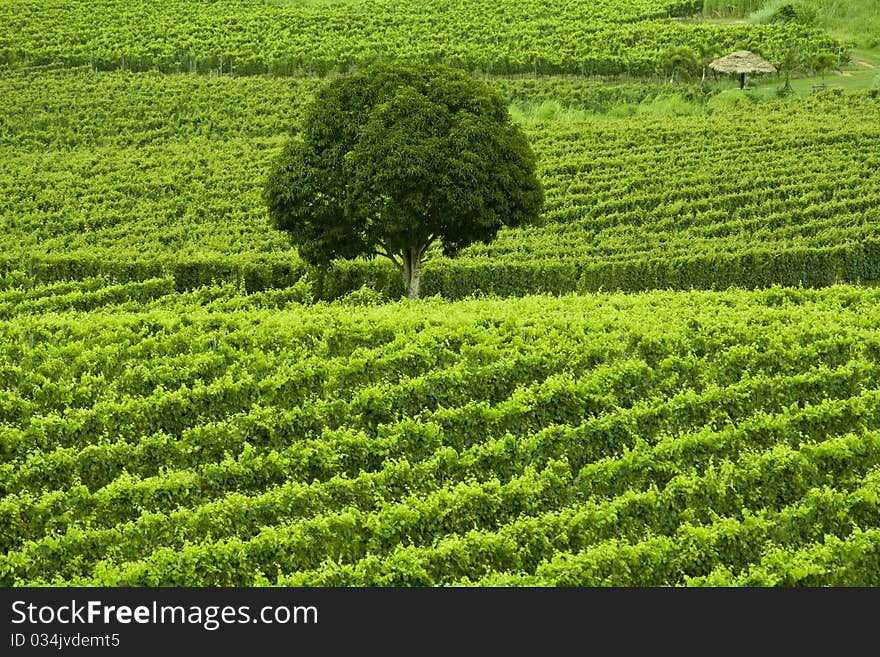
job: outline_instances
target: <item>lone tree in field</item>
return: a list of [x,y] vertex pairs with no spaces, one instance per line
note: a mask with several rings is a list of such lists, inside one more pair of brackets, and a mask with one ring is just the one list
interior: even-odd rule
[[688,47],[683,46],[673,48],[665,53],[661,56],[660,65],[664,73],[670,77],[670,84],[674,83],[679,76],[686,78],[690,77],[692,71],[698,67],[699,62],[697,53]]
[[517,227],[537,220],[545,195],[536,174],[535,157],[523,132],[511,119],[504,98],[486,84],[457,69],[443,66],[384,64],[326,82],[306,110],[299,135],[291,139],[273,165],[264,192],[272,225],[288,233],[303,259],[313,265],[325,265],[334,259],[378,255],[390,259],[401,273],[407,298],[418,298],[421,264],[428,248],[436,242],[445,255],[453,255],[473,242],[490,242],[503,226]]

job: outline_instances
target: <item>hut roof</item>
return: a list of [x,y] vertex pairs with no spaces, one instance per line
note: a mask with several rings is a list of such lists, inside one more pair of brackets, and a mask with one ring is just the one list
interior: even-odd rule
[[735,73],[739,74],[748,73],[772,73],[776,72],[776,68],[769,62],[752,52],[743,50],[734,52],[728,55],[715,60],[710,63],[709,67],[719,72],[726,73]]

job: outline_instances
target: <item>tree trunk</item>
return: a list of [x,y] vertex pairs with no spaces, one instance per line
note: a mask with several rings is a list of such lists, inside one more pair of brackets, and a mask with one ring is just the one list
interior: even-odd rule
[[401,273],[407,299],[418,299],[420,290],[421,258],[421,247],[410,247],[403,252]]
[[420,294],[421,259],[421,255],[420,250],[416,247],[411,248],[412,260],[410,284],[407,297],[411,299],[418,299]]

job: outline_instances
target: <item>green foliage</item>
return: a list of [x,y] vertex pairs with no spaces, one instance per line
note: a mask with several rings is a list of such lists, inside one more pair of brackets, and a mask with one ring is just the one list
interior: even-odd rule
[[[526,122],[536,119],[539,114],[544,119],[551,118],[556,121],[571,121],[592,114],[602,114],[622,106],[633,106],[669,92],[666,80],[654,83],[643,81],[629,83],[546,77],[542,78],[515,78],[511,79],[497,78],[488,80],[511,102],[511,113]],[[677,86],[676,91],[692,101],[703,98],[703,91],[697,84],[682,84]]]
[[340,298],[340,302],[357,306],[360,305],[367,306],[380,304],[388,300],[381,291],[376,290],[371,287],[365,285],[360,288],[345,295]]
[[546,100],[539,103],[530,104],[523,107],[512,106],[510,112],[513,121],[520,124],[533,124],[551,122],[556,124],[582,120],[592,114],[585,110],[563,105],[559,100]]
[[773,0],[749,15],[749,21],[759,24],[780,23],[792,23],[810,26],[815,25],[817,18],[817,13],[807,0]]
[[[866,94],[769,101],[750,93],[701,94],[695,85],[676,86],[674,96],[658,96],[668,85],[611,85],[538,79],[488,81],[525,110],[543,108],[553,116],[537,122],[527,115],[522,124],[535,155],[546,199],[540,226],[501,230],[492,244],[473,244],[453,259],[431,254],[422,271],[422,293],[458,298],[481,292],[503,295],[600,289],[703,288],[780,283],[820,285],[843,281],[878,281],[874,256],[876,221],[869,210],[877,204],[876,166],[880,106]],[[37,284],[94,277],[121,284],[172,276],[179,292],[217,283],[251,293],[293,285],[308,273],[317,299],[333,299],[369,283],[391,299],[403,294],[400,272],[385,259],[338,261],[328,272],[313,271],[300,259],[283,234],[271,229],[258,185],[284,146],[285,134],[318,88],[317,82],[253,78],[61,73],[0,76],[3,131],[0,146],[6,166],[0,174],[0,215],[7,229],[0,240],[3,277]],[[577,109],[582,105],[604,109],[601,115]],[[734,144],[740,157],[727,156]],[[549,100],[557,93],[567,104]]]
[[[459,585],[876,585],[877,531],[880,513],[880,406],[877,290],[840,286],[819,291],[778,287],[757,291],[626,294],[383,304],[367,289],[333,304],[280,306],[267,292],[239,298],[220,290],[167,295],[135,305],[92,308],[88,316],[58,304],[53,314],[34,314],[24,306],[1,325],[0,365],[4,386],[0,394],[0,581],[9,586],[40,584],[130,586],[249,586],[259,582],[292,586]],[[70,285],[28,292],[46,298],[71,294]]]
[[[805,65],[837,43],[795,21],[758,25],[716,25],[674,21],[699,9],[699,0],[487,3],[477,0],[452,3],[316,0],[267,2],[161,2],[0,0],[0,335],[0,584],[82,586],[879,586],[880,568],[880,293],[840,282],[880,280],[877,227],[880,106],[872,96],[826,93],[782,103],[747,94],[704,94],[713,83],[670,85],[654,77],[661,53],[685,47],[705,65],[713,49],[760,48],[775,64],[790,51]],[[384,259],[354,258],[321,270],[307,265],[269,225],[259,186],[320,86],[314,76],[348,73],[377,58],[451,63],[467,71],[526,74],[526,78],[488,78],[479,98],[499,111],[514,102],[547,196],[540,224],[501,229],[490,243],[475,242],[450,259],[433,246],[425,266],[422,304],[396,303],[403,290],[400,272]],[[822,2],[816,21],[871,32],[877,4]],[[373,126],[407,125],[431,112],[423,98],[387,97]],[[546,74],[625,75],[613,84]],[[393,142],[410,154],[421,146],[393,132]],[[688,289],[612,295],[607,290]],[[367,136],[372,149],[383,147],[378,129]]]
[[755,110],[757,104],[761,102],[758,97],[747,90],[743,92],[738,89],[721,92],[709,99],[707,103],[707,109],[710,115],[716,116],[723,120],[724,116],[729,116],[733,113],[738,114],[746,113],[750,110]]
[[838,59],[829,53],[823,53],[811,58],[810,65],[813,71],[821,74],[824,80],[825,73],[830,69],[836,67]]
[[651,101],[642,103],[635,108],[635,113],[643,116],[647,115],[655,118],[685,116],[703,114],[705,110],[703,106],[689,101],[680,94],[669,94],[664,96],[659,96]]
[[768,0],[703,0],[703,15],[712,18],[725,17],[741,17],[760,9]]
[[445,255],[453,255],[476,241],[490,242],[502,227],[518,227],[535,221],[544,201],[543,189],[536,176],[535,157],[522,130],[511,121],[503,96],[483,82],[455,69],[446,67],[386,65],[369,67],[353,75],[337,78],[320,89],[306,112],[299,136],[289,141],[269,172],[265,196],[273,226],[288,233],[303,259],[313,265],[377,254],[386,256],[401,270],[408,297],[417,297],[420,263],[429,246],[437,242]]
[[701,0],[594,0],[586,4],[559,0],[503,0],[487,11],[485,0],[458,0],[454,3],[432,3],[421,0],[388,0],[333,2],[326,0],[266,4],[246,0],[200,3],[194,12],[191,0],[163,0],[161,5],[136,0],[72,0],[62,4],[43,0],[1,0],[0,15],[0,66],[19,70],[79,66],[98,71],[129,71],[194,72],[213,75],[330,76],[349,73],[368,63],[386,59],[409,60],[430,64],[439,63],[488,74],[551,74],[653,76],[660,53],[678,45],[701,52],[710,45],[729,52],[741,43],[760,42],[770,53],[798,40],[810,51],[836,50],[836,43],[821,31],[790,24],[758,25],[716,25],[676,20],[699,11]]
[[674,82],[680,79],[688,80],[698,73],[699,67],[699,58],[697,53],[691,48],[684,46],[680,46],[671,49],[662,53],[659,63],[660,70],[665,76],[670,78],[670,82]]
[[811,15],[815,16],[814,24],[821,27],[845,42],[853,42],[870,49],[875,48],[880,44],[880,4],[872,0],[801,0],[801,4]]
[[787,51],[783,57],[777,62],[777,68],[785,77],[785,82],[783,86],[779,91],[779,96],[784,97],[790,95],[793,91],[791,84],[791,79],[793,74],[802,73],[806,73],[809,67],[807,59],[803,52],[797,48],[793,47]]

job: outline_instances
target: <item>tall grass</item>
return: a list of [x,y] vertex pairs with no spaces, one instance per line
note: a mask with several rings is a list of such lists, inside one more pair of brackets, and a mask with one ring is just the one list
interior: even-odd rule
[[747,17],[753,22],[768,22],[782,5],[791,5],[805,9],[807,15],[814,17],[815,26],[825,29],[839,39],[851,41],[864,48],[880,48],[880,0],[704,0],[703,15],[709,18],[742,18]]
[[856,41],[860,46],[868,48],[880,48],[880,0],[805,0],[810,5],[816,10],[818,23],[838,37]]
[[768,0],[762,8],[750,14],[748,18],[750,22],[760,24],[792,21],[807,25],[817,25],[817,13],[814,7],[804,0]]
[[511,105],[509,109],[512,120],[517,123],[527,125],[548,122],[568,124],[582,121],[588,118],[595,116],[594,112],[578,107],[568,106],[553,99],[535,103],[529,102]]
[[744,17],[749,14],[762,8],[766,0],[704,0],[703,9],[704,16],[716,18],[739,18]]
[[798,20],[826,30],[838,39],[855,42],[859,46],[870,49],[880,47],[880,0],[706,0],[704,4],[704,14],[708,17],[747,17],[753,23],[765,23],[780,19],[780,9],[793,8]]

